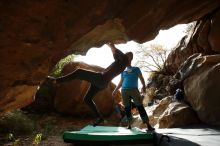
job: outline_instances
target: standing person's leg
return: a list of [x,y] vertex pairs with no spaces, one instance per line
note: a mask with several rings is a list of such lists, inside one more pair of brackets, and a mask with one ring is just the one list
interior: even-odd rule
[[148,117],[146,112],[143,106],[140,94],[138,90],[139,89],[132,89],[131,93],[130,94],[134,102],[134,103],[136,106],[138,110],[143,122],[146,122],[148,119]]
[[93,98],[96,94],[96,93],[100,91],[100,89],[95,86],[91,84],[85,96],[84,97],[83,101],[84,99],[84,101],[90,108],[94,113],[97,118],[97,119],[94,124],[93,126],[97,126],[99,124],[104,121],[101,115],[96,106],[96,105],[92,99],[93,99]]
[[130,93],[135,104],[138,110],[140,115],[143,122],[143,123],[147,124],[148,129],[150,130],[154,130],[153,126],[152,128],[149,122],[149,119],[145,109],[144,110],[144,106],[143,106],[141,97],[140,93],[138,89],[132,89],[132,92]]
[[131,99],[129,95],[127,90],[123,89],[125,90],[122,90],[122,95],[123,103],[125,107],[125,113],[127,117],[128,123],[128,127],[130,130],[131,126],[131,122],[132,118],[131,111]]

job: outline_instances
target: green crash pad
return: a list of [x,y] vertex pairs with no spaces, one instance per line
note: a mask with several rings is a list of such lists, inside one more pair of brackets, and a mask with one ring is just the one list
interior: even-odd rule
[[65,131],[63,135],[63,138],[65,142],[75,142],[79,141],[84,142],[82,141],[93,142],[110,142],[125,141],[132,142],[130,141],[143,142],[152,142],[153,140],[153,133],[151,132],[142,131],[141,129],[136,128],[128,129],[124,127],[120,127],[102,126],[98,126],[94,127],[90,125],[89,125],[78,131]]

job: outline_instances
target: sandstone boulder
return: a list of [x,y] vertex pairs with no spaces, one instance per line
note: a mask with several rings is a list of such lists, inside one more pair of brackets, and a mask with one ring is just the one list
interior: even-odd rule
[[173,74],[177,73],[176,72],[180,67],[183,62],[190,56],[196,53],[202,53],[202,55],[208,55],[213,54],[220,53],[219,49],[220,47],[219,39],[220,37],[220,31],[219,27],[220,23],[220,10],[216,8],[216,10],[211,13],[210,13],[205,16],[199,21],[197,22],[195,27],[194,27],[193,31],[183,38],[176,47],[171,52],[168,56],[166,63],[166,68],[169,73]]
[[[220,109],[220,104],[219,100],[220,94],[219,90],[220,84],[220,55],[209,55],[207,56],[201,56],[195,59],[195,61],[188,65],[188,67],[193,66],[195,66],[191,69],[194,70],[184,82],[184,88],[187,100],[192,106],[193,108],[197,113],[201,121],[202,121],[209,124],[216,125],[220,126],[220,119],[219,115]],[[203,60],[202,62],[200,61]],[[195,64],[197,65],[192,65]]]
[[168,106],[159,118],[158,121],[158,127],[161,128],[178,127],[184,126],[192,124],[198,123],[198,119],[196,115],[195,111],[193,111],[193,109],[184,103],[182,102],[173,102],[168,105]]
[[23,85],[27,85],[38,86],[45,78],[49,73],[51,68],[62,58],[72,53],[85,53],[89,48],[101,46],[107,42],[119,39],[123,39],[127,41],[132,40],[139,42],[145,42],[154,38],[158,33],[160,29],[166,29],[178,24],[199,20],[206,14],[211,12],[220,6],[220,0],[190,0],[186,1],[172,0],[163,1],[147,0],[149,1],[139,0],[132,1],[120,0],[115,1],[111,0],[61,0],[44,1],[16,0],[12,1],[6,0],[0,0],[0,7],[0,65],[1,69],[0,76],[0,110],[6,101],[5,96],[9,93],[12,86],[19,82]]
[[208,38],[208,40],[210,43],[210,45],[214,51],[220,53],[220,40],[219,42],[220,34],[220,27],[219,29],[220,23],[220,10],[216,12],[212,20],[211,27]]
[[[193,109],[183,102],[173,101],[172,96],[170,96],[161,100],[158,105],[156,105],[149,107],[146,108],[147,113],[149,117],[150,123],[155,126],[159,128],[160,128],[181,127],[186,125],[193,124],[198,122],[198,119],[195,112],[194,113]],[[133,126],[143,127],[144,126],[140,118],[138,118],[140,117],[136,118],[133,124]]]
[[149,119],[151,124],[153,125],[157,125],[158,124],[158,120],[163,113],[167,108],[170,103],[172,102],[172,98],[170,97],[166,97],[162,99],[159,103],[160,104],[157,104],[149,108],[150,107],[145,108],[147,109],[147,113],[149,113],[148,116],[149,114]]
[[[57,89],[57,93],[55,98],[54,99],[54,105],[56,110],[61,113],[77,116],[93,116],[93,113],[89,107],[84,103],[83,98],[86,93],[89,86],[89,83],[85,81],[79,80],[71,80],[73,81],[66,82],[61,84]],[[108,115],[112,113],[115,107],[114,103],[119,101],[120,97],[119,92],[117,93],[116,98],[112,97],[112,92],[116,86],[112,83],[110,83],[108,87],[102,91],[101,91],[93,98],[98,108],[103,115]],[[63,75],[64,75],[73,71],[78,68],[82,68],[90,70],[99,71],[103,70],[101,67],[90,65],[83,63],[77,63],[72,62],[65,66],[64,70],[63,71]]]
[[2,111],[9,111],[22,108],[28,105],[34,101],[34,97],[36,93],[38,86],[32,86],[22,85],[20,86],[16,86],[12,88],[11,89],[5,97],[4,100],[6,102],[2,103],[1,108]]

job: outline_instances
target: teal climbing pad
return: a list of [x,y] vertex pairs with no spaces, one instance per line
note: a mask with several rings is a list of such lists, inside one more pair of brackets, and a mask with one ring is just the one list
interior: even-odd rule
[[90,124],[79,131],[65,131],[63,135],[63,138],[65,142],[78,143],[86,143],[86,142],[91,144],[92,142],[96,143],[97,142],[101,142],[117,144],[121,143],[122,144],[131,143],[135,144],[135,143],[139,144],[140,143],[153,143],[154,135],[154,133],[152,132],[147,132],[143,130],[136,128],[128,129],[124,127],[101,126],[92,127]]

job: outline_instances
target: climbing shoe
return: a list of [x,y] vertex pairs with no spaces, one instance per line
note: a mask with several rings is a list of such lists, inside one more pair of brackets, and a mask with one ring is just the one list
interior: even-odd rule
[[154,128],[150,125],[149,124],[147,131],[154,131],[156,129]]
[[97,118],[95,122],[93,124],[94,127],[102,123],[103,121],[104,123],[104,119],[102,118]]

